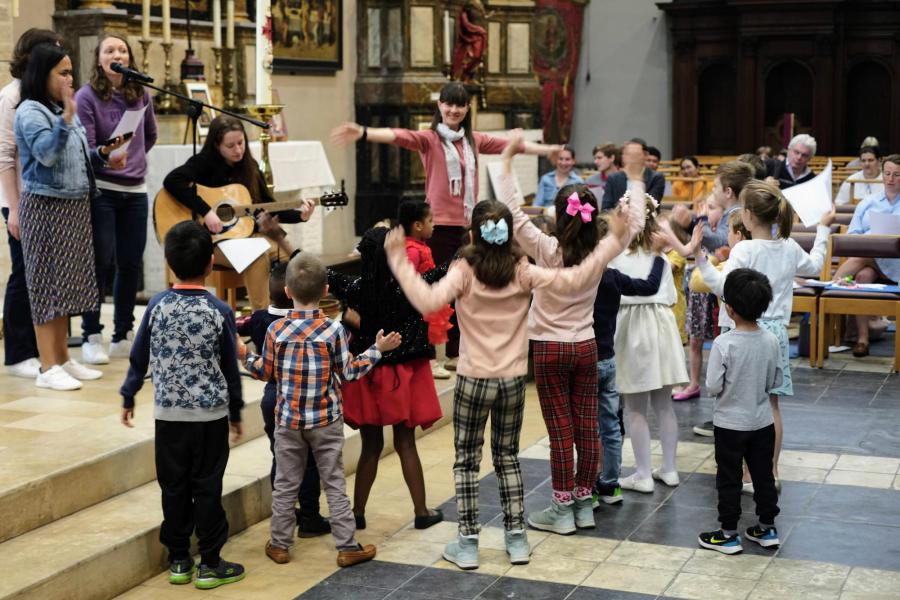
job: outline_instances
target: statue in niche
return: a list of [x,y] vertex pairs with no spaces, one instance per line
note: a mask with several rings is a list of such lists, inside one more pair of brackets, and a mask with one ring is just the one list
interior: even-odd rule
[[487,18],[485,8],[481,0],[468,0],[460,12],[456,22],[456,33],[452,64],[452,78],[463,83],[472,83],[476,82],[487,44],[488,34],[485,26]]

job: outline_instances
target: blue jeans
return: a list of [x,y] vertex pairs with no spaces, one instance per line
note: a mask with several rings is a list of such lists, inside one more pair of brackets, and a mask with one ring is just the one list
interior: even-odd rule
[[[8,234],[11,269],[5,292],[3,311],[5,364],[12,365],[22,362],[30,358],[38,358],[38,353],[26,282],[24,260],[20,241]],[[8,221],[9,209],[3,207],[2,212],[4,219]]]
[[[113,290],[114,304],[114,330],[112,341],[122,341],[133,328],[135,302],[142,266],[142,260],[147,238],[148,198],[146,193],[131,193],[101,190],[101,194],[92,201],[92,223],[98,285],[102,299],[104,286],[111,269],[116,268]],[[90,335],[100,333],[103,327],[100,323],[100,311],[84,313],[82,327],[84,341]]]
[[622,433],[618,416],[620,399],[616,387],[616,374],[615,357],[598,361],[599,387],[599,410],[598,414],[599,428],[603,453],[603,463],[601,472],[597,480],[597,486],[611,492],[613,488],[617,487],[620,473],[622,445]]

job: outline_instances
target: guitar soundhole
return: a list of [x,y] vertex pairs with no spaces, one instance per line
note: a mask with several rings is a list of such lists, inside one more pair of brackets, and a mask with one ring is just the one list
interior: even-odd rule
[[235,219],[235,212],[234,208],[230,205],[225,203],[221,203],[216,209],[216,213],[220,220],[224,223]]

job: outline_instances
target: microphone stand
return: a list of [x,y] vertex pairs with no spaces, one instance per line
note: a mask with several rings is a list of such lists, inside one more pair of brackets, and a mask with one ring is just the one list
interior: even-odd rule
[[143,87],[152,89],[169,95],[179,99],[185,102],[185,112],[191,123],[193,136],[193,154],[196,155],[197,151],[198,133],[197,124],[201,114],[205,108],[226,114],[235,118],[253,125],[267,131],[272,126],[268,123],[257,120],[214,105],[203,102],[187,96],[183,94],[160,87],[148,82],[132,77],[127,74],[123,74],[123,84],[130,80],[137,82]]

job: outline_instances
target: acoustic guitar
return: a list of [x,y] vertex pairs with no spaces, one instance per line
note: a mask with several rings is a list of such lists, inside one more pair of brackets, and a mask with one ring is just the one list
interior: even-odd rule
[[[255,212],[262,209],[268,212],[277,212],[302,206],[306,199],[301,199],[277,202],[253,203],[248,189],[240,184],[230,184],[216,188],[196,185],[197,193],[211,208],[223,223],[222,233],[212,235],[214,243],[224,240],[246,238],[253,234],[255,227]],[[193,213],[191,209],[182,204],[163,187],[155,197],[153,212],[154,226],[158,240],[162,243],[167,232],[177,223],[193,219],[202,223],[202,217]],[[323,195],[315,200],[321,207],[340,207],[348,205],[348,198],[344,190],[343,184],[340,191]]]

